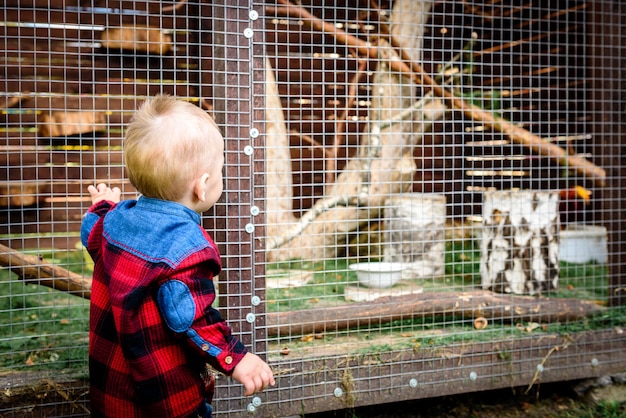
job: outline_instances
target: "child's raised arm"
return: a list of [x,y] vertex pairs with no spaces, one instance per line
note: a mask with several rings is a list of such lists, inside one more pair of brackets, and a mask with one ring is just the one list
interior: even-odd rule
[[103,183],[99,183],[96,187],[92,185],[88,186],[88,190],[91,196],[92,204],[94,204],[101,201],[106,200],[116,203],[120,201],[121,197],[121,190],[117,187],[112,188],[112,189]]

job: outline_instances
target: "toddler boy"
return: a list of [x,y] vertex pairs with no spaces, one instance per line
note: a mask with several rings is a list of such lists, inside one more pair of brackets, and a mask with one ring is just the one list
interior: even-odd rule
[[221,271],[220,256],[216,245],[200,224],[200,213],[210,209],[221,196],[223,188],[224,140],[212,118],[198,107],[166,95],[158,95],[144,103],[132,118],[124,139],[124,162],[130,182],[142,195],[136,200],[120,201],[120,190],[101,184],[87,187],[93,201],[82,223],[81,239],[94,261],[90,316],[89,356],[91,409],[93,417],[211,417],[212,376],[205,374],[206,363],[244,384],[246,396],[258,392],[275,383],[271,369],[261,358],[247,351],[212,305],[216,296],[212,278]]

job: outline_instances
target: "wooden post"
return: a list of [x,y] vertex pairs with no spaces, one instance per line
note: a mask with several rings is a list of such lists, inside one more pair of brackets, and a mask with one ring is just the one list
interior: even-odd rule
[[594,221],[598,221],[607,229],[609,281],[608,297],[610,306],[626,306],[626,163],[626,148],[623,143],[626,132],[626,112],[624,108],[624,98],[626,98],[626,84],[624,76],[626,65],[626,56],[623,52],[624,44],[624,17],[626,13],[626,3],[619,0],[607,0],[599,2],[589,2],[587,33],[588,68],[589,94],[587,101],[590,120],[588,125],[593,138],[592,144],[593,162],[607,170],[607,187],[594,189],[592,202],[594,213]]
[[521,294],[537,294],[557,288],[559,272],[559,236],[558,193],[531,191],[497,191],[484,193],[483,210],[483,222],[480,269],[483,289],[491,289],[497,292]]

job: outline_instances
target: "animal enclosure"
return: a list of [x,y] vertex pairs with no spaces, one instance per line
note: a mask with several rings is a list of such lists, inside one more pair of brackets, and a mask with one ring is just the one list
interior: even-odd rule
[[356,1],[98,1],[6,0],[0,25],[2,168],[0,183],[0,416],[83,416],[89,413],[87,356],[91,261],[79,241],[80,222],[91,201],[86,186],[102,181],[121,188],[124,199],[138,198],[123,169],[124,131],[134,111],[147,97],[163,92],[191,102],[213,115],[225,137],[224,195],[201,221],[220,247],[224,268],[218,279],[220,310],[243,343],[270,362],[278,384],[259,395],[244,397],[241,385],[219,374],[214,407],[215,416],[292,416],[376,404],[509,387],[536,388],[540,383],[581,379],[626,371],[626,310],[626,174],[624,136],[626,129],[626,51],[623,41],[626,6],[620,1],[419,1],[414,0]]

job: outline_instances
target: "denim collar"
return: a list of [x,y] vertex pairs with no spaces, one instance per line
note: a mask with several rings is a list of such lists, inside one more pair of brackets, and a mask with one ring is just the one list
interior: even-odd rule
[[140,196],[135,206],[144,210],[167,214],[169,215],[187,218],[193,220],[196,224],[200,224],[201,219],[199,214],[191,209],[179,203],[171,201],[143,196]]

